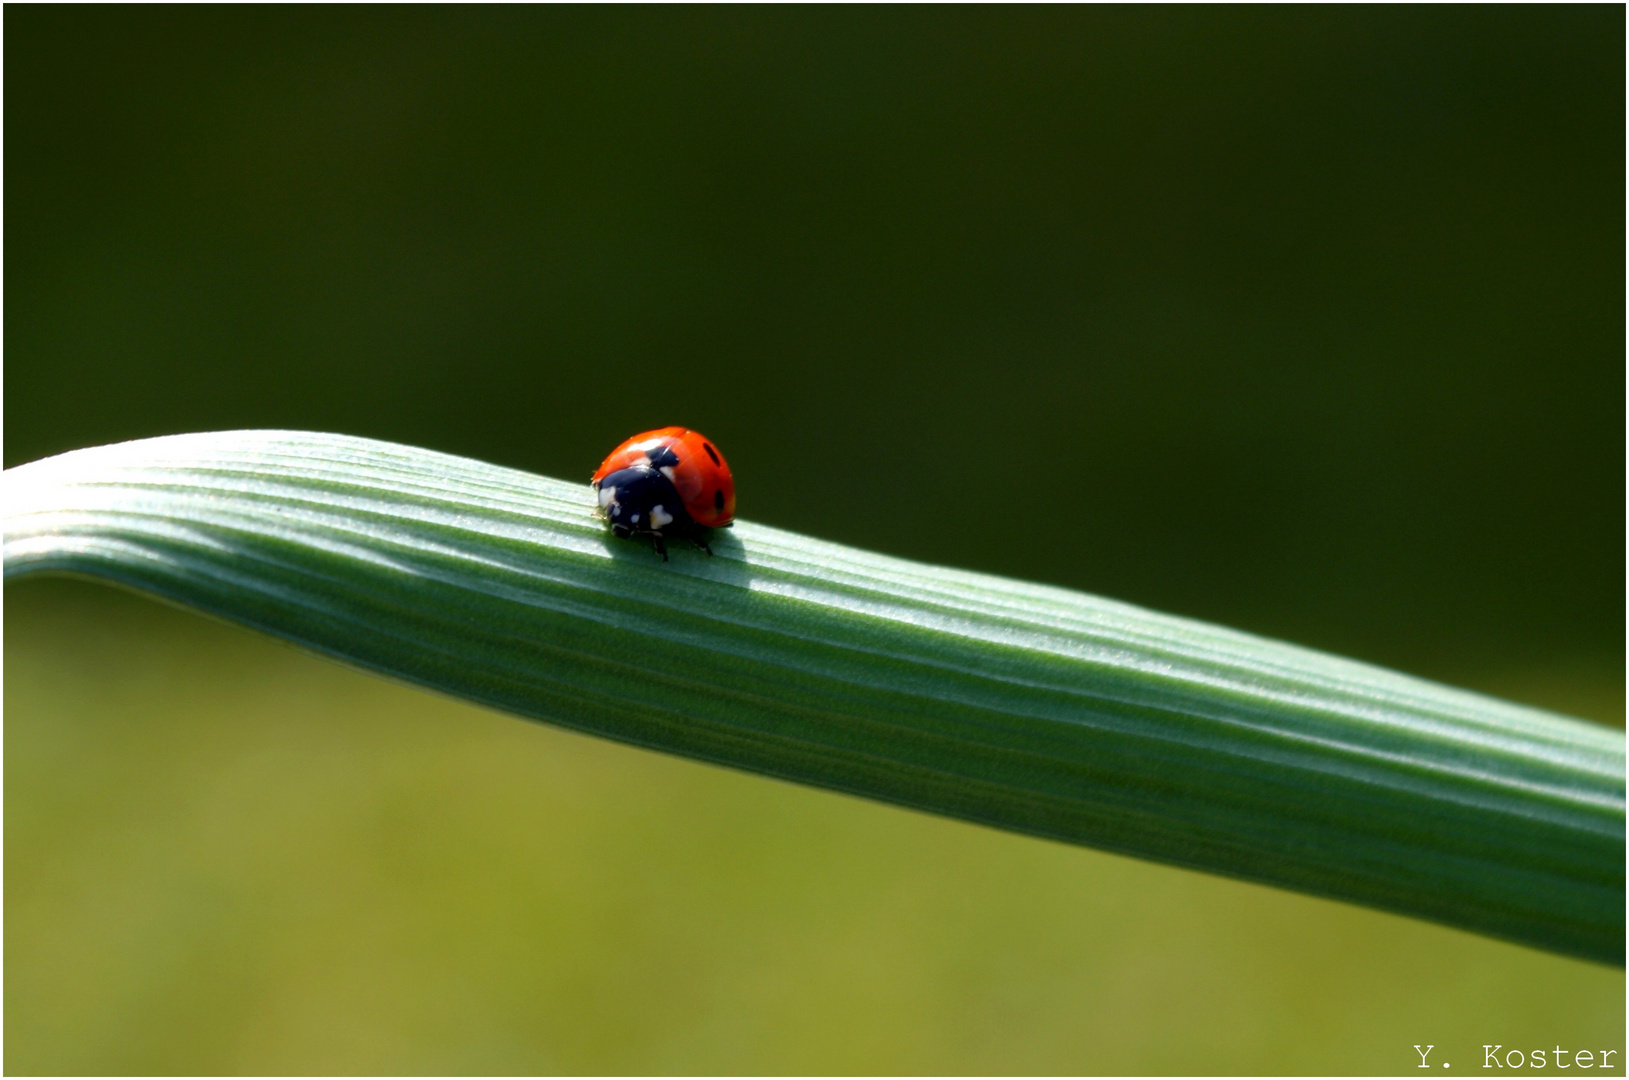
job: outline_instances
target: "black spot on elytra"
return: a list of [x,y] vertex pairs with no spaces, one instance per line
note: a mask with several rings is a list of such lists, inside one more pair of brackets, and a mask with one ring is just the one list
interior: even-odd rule
[[713,502],[716,510],[721,513],[724,508],[724,498],[722,490],[715,491]]
[[716,466],[721,464],[720,458],[712,446],[704,441],[703,448]]
[[646,452],[651,467],[659,470],[664,467],[676,467],[679,463],[679,459],[674,451],[668,446],[662,446]]

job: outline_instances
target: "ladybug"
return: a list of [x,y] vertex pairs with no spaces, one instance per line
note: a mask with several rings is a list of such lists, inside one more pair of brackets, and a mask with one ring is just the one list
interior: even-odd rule
[[596,514],[610,524],[613,535],[625,539],[639,532],[653,535],[656,552],[667,562],[666,537],[687,538],[711,556],[706,530],[731,525],[735,511],[735,491],[730,467],[714,446],[700,433],[681,427],[666,427],[634,435],[612,450],[592,476],[591,483],[597,494]]

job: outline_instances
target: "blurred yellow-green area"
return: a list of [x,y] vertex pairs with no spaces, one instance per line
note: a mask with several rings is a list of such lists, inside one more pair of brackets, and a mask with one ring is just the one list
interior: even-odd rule
[[[5,465],[81,446],[186,430],[285,426],[387,438],[584,481],[606,451],[634,431],[675,423],[703,429],[731,458],[744,518],[912,558],[1057,584],[1282,638],[1619,726],[1624,718],[1625,11],[1620,7],[1002,8],[10,7],[4,12]],[[568,735],[355,674],[238,630],[86,583],[28,582],[5,591],[5,1070],[9,1072],[1402,1072],[1423,1044],[1452,1074],[1483,1067],[1481,1046],[1613,1050],[1624,1061],[1624,973],[1356,908],[984,830]]]
[[[6,597],[6,1070],[11,1073],[1398,1073],[1419,1063],[1411,1044],[1432,1044],[1431,1063],[1481,1071],[1484,1045],[1623,1051],[1624,973],[1356,907],[1002,833],[563,733],[355,673],[252,634],[87,583],[27,582]],[[1610,693],[1594,707],[1611,716],[1622,700]]]

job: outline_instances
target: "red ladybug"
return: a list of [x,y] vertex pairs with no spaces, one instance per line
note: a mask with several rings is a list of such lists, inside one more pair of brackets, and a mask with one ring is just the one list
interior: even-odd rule
[[687,538],[711,555],[706,529],[731,525],[735,511],[735,491],[730,467],[714,446],[700,433],[681,427],[668,427],[637,434],[616,447],[603,461],[590,480],[597,493],[596,514],[608,522],[614,535],[623,539],[642,532],[653,535],[657,552],[667,561],[666,536]]

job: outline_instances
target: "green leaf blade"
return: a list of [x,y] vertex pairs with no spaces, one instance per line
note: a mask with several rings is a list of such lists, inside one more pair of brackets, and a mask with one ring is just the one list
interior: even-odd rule
[[347,662],[497,708],[650,747],[1007,828],[1377,906],[1616,965],[1624,955],[1624,739],[1619,733],[1304,649],[1061,589],[910,563],[743,522],[714,541],[715,558],[680,550],[664,565],[643,545],[613,540],[593,517],[589,488],[431,452],[362,439],[294,432],[230,432],[155,439],[75,452],[5,472],[5,575],[63,571],[101,577],[273,633]]

